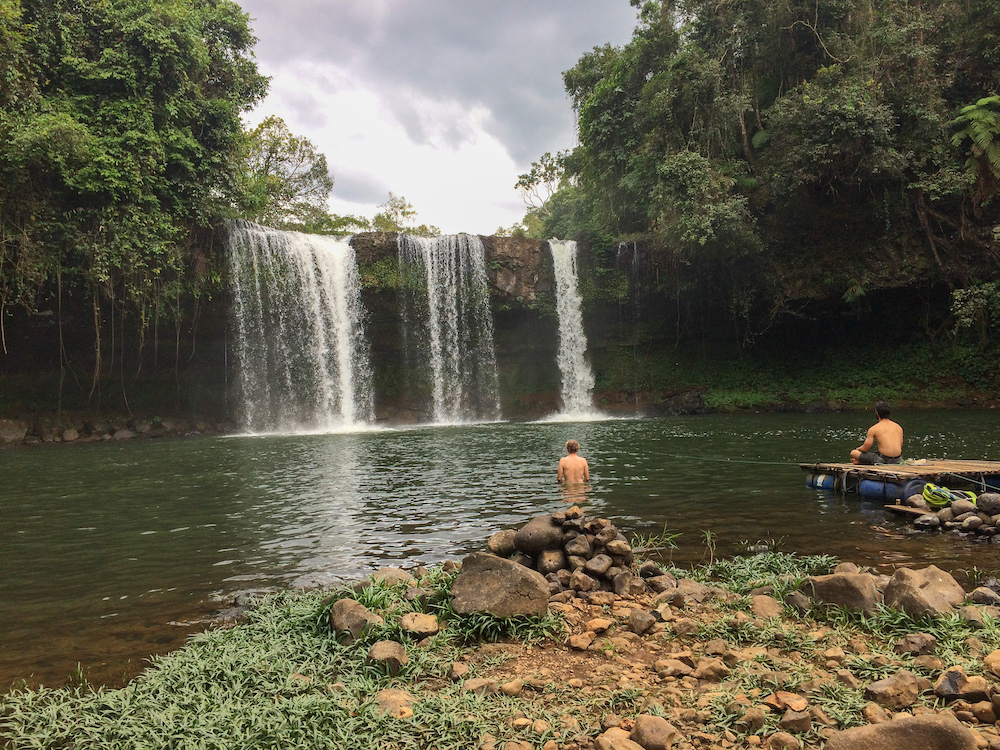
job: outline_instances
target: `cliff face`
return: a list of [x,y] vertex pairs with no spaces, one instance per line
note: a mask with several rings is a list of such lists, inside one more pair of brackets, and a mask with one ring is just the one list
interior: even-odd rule
[[[596,378],[596,404],[603,409],[693,411],[700,409],[699,388],[761,380],[754,374],[771,367],[776,389],[790,377],[792,358],[803,372],[836,351],[895,351],[905,346],[924,345],[922,330],[946,330],[950,295],[944,287],[921,285],[914,274],[897,273],[893,283],[911,283],[898,290],[882,287],[855,303],[846,304],[837,289],[803,283],[802,274],[775,277],[774,299],[759,297],[746,303],[717,294],[718,269],[708,265],[693,271],[666,249],[640,242],[601,247],[579,244],[578,263],[589,358]],[[177,330],[164,322],[137,337],[134,322],[106,309],[107,329],[120,332],[102,340],[102,385],[92,388],[95,365],[94,313],[87,301],[64,299],[59,322],[54,304],[33,314],[7,310],[0,359],[0,417],[50,418],[59,411],[151,417],[203,416],[218,422],[232,421],[236,362],[229,324],[231,301],[225,293],[200,301],[196,315],[188,317]],[[552,258],[545,240],[483,236],[502,412],[506,418],[534,418],[559,410],[560,374],[556,361],[559,337]],[[397,234],[365,232],[352,239],[361,277],[365,332],[371,355],[375,407],[378,419],[397,422],[427,422],[426,393],[416,393],[413,362],[406,359],[407,324],[402,313],[404,280],[398,261]],[[939,366],[920,355],[925,379]]]
[[[502,304],[510,304],[516,301],[529,305],[537,301],[539,294],[547,294],[553,291],[552,264],[546,241],[529,238],[480,236],[485,248],[485,257],[492,298]],[[356,235],[351,239],[364,285],[369,291],[395,286],[396,278],[392,272],[397,260],[397,233],[371,232]]]

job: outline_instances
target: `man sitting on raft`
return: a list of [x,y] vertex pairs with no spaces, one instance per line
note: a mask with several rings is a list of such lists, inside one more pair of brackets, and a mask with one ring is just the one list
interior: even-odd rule
[[[903,440],[903,431],[901,426],[888,418],[891,412],[890,405],[885,401],[879,401],[874,408],[879,421],[868,430],[865,442],[857,449],[851,451],[851,463],[862,465],[895,464],[900,463]],[[877,449],[871,451],[873,444],[877,444]]]

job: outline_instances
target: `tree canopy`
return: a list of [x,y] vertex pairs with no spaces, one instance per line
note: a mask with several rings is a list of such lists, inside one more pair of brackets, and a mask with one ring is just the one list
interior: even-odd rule
[[[1000,5],[972,0],[792,0],[778,4],[764,0],[633,0],[640,20],[628,45],[596,47],[564,74],[565,87],[577,116],[579,145],[564,157],[565,177],[540,213],[542,236],[565,236],[607,244],[622,238],[645,236],[689,279],[700,278],[724,307],[769,316],[793,295],[786,280],[856,298],[894,274],[935,280],[955,288],[995,275],[1000,254],[995,228],[1000,226],[1000,185],[996,171],[999,136],[997,94],[1000,90]],[[522,190],[543,188],[552,178],[548,153],[517,184]]]

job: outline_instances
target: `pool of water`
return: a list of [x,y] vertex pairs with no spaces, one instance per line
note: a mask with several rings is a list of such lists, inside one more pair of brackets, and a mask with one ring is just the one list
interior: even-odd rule
[[[679,532],[675,562],[697,562],[705,556],[704,532],[715,534],[718,555],[737,553],[747,544],[775,540],[786,551],[832,554],[868,565],[937,564],[948,569],[1000,569],[1000,545],[975,544],[950,534],[918,534],[871,502],[806,488],[798,462],[843,460],[863,439],[870,416],[855,414],[746,414],[565,423],[506,423],[321,435],[175,439],[30,447],[0,452],[4,481],[0,499],[0,683],[60,684],[79,664],[92,681],[114,684],[138,671],[147,655],[175,648],[237,592],[271,587],[323,585],[358,576],[379,566],[440,562],[482,548],[489,534],[574,502],[586,503],[587,513],[612,518],[626,533]],[[906,429],[906,457],[1000,458],[997,412],[932,411],[894,414]],[[568,492],[553,481],[564,441],[578,439],[594,480],[587,491]]]

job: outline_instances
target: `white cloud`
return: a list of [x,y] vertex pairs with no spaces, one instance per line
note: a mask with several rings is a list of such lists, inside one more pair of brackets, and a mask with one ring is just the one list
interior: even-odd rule
[[625,0],[552,0],[542,3],[514,0],[498,3],[479,0],[301,0],[244,0],[243,7],[255,18],[260,70],[272,78],[269,96],[247,120],[254,123],[272,114],[283,118],[293,132],[308,138],[326,155],[336,182],[330,208],[335,212],[372,216],[391,191],[415,205],[420,223],[435,224],[446,232],[466,231],[487,234],[518,221],[525,213],[513,185],[539,154],[573,146],[573,116],[562,89],[561,74],[594,45],[626,42],[634,24],[634,13]]

